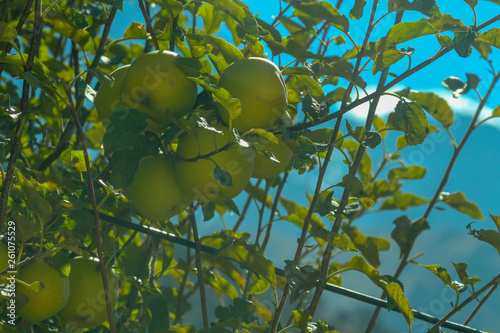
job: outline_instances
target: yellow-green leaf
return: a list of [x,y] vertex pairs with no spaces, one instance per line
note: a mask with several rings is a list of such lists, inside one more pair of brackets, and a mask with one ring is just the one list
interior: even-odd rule
[[408,327],[411,333],[411,325],[414,319],[413,313],[412,309],[408,300],[404,295],[403,291],[398,283],[394,282],[391,282],[385,286],[385,291],[386,289],[387,294],[394,302],[407,322],[408,323]]
[[482,213],[478,205],[472,202],[467,200],[465,194],[461,192],[447,193],[449,192],[442,192],[440,195],[440,200],[446,203],[451,207],[457,210],[470,216],[471,218],[484,220],[485,218]]

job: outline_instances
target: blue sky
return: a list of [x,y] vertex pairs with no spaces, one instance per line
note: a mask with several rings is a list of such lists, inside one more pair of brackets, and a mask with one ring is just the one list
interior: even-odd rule
[[[465,227],[472,220],[467,216],[442,205],[438,205],[442,210],[434,210],[429,219],[432,229],[423,233],[412,253],[426,252],[418,261],[423,264],[441,264],[453,274],[453,268],[449,260],[469,263],[469,274],[478,276],[486,281],[499,271],[500,265],[498,254],[489,245],[480,242],[467,235]],[[499,200],[500,179],[498,172],[500,157],[497,143],[500,139],[500,121],[491,121],[475,131],[461,155],[445,189],[449,192],[460,191],[466,193],[468,199],[477,203],[486,217],[489,211],[500,215]],[[428,92],[434,92],[445,98],[456,113],[456,123],[451,129],[458,141],[462,136],[478,103],[473,92],[456,100],[440,83],[450,75],[466,80],[466,73],[475,73],[482,79],[478,89],[484,95],[492,78],[486,63],[480,59],[476,51],[468,58],[464,59],[451,52],[431,65],[400,84],[394,90],[409,86],[413,89]],[[414,162],[427,167],[428,171],[424,181],[407,181],[402,189],[406,192],[413,192],[430,199],[443,174],[453,150],[445,135],[429,136],[423,145],[406,149],[404,158],[406,163]],[[433,276],[422,268],[411,264],[402,277],[409,298],[413,307],[439,317],[445,314],[450,309],[448,290]],[[368,215],[356,223],[363,233],[390,238],[394,218],[403,214],[415,219],[421,216],[423,208],[419,207],[403,212],[386,212]],[[281,246],[272,248],[268,255],[278,267],[284,265],[283,260],[293,257],[299,231],[286,223],[277,222],[273,242],[280,242]],[[307,205],[306,192],[313,193],[317,174],[315,171],[301,177],[294,170],[283,195]],[[470,325],[485,330],[500,328],[500,321],[492,309],[500,308],[500,297],[493,297]],[[127,1],[124,12],[117,15],[111,36],[119,39],[131,21],[144,22],[135,2]],[[332,296],[323,300],[323,306],[331,311],[335,309],[349,318],[351,306],[364,315],[371,314],[371,307],[340,297]],[[413,46],[416,50],[412,58],[412,65],[417,64],[431,56],[439,49],[438,44],[433,35],[412,41],[401,47]],[[448,13],[468,24],[472,24],[473,15],[471,8],[463,1],[437,1],[442,13]],[[243,1],[263,20],[271,22],[279,9],[279,0],[266,1]],[[357,273],[346,273],[345,286],[377,296],[380,292]],[[333,157],[330,170],[325,180],[324,187],[338,183],[347,170],[339,153]],[[391,251],[382,254],[381,273],[392,274],[398,261],[399,250],[394,242]],[[492,2],[481,0],[476,8],[479,24],[498,14],[500,7]],[[382,321],[391,322],[391,332],[404,331],[405,323],[400,315],[384,313]],[[392,25],[394,18],[393,13],[382,21],[371,40],[378,40]],[[395,101],[392,97],[381,99],[377,112],[382,118],[393,109]],[[363,19],[351,22],[351,31],[365,31],[371,2],[368,1]],[[353,110],[346,117],[350,122],[361,124],[366,113],[366,105]],[[483,117],[489,115],[494,107],[500,104],[500,88],[496,88],[488,105],[483,111]],[[216,220],[200,225],[201,232],[208,233],[222,228],[222,224]],[[255,229],[256,209],[252,208],[248,217],[248,224],[243,225],[243,230],[253,233]],[[369,71],[362,75],[369,85],[368,90],[373,90],[378,78]],[[352,321],[345,320],[338,329],[342,331],[357,330]],[[495,225],[488,219],[477,224],[477,228],[493,229]],[[499,51],[493,50],[492,59],[496,69],[500,71]],[[404,20],[417,20],[423,16],[413,13],[405,13]],[[348,13],[354,1],[344,1],[341,13]],[[400,74],[407,66],[406,59],[392,70]],[[387,144],[388,149],[394,149],[393,141],[399,134],[390,134]],[[386,11],[386,1],[380,1],[377,18]],[[413,333],[425,332],[425,326],[415,323]],[[351,33],[358,45],[365,36],[361,33]],[[461,322],[467,315],[468,311],[464,311],[452,319]],[[231,41],[229,33],[222,31],[220,35]],[[341,54],[334,45],[330,54]],[[237,198],[238,204],[245,199],[244,195]],[[380,157],[380,150],[369,152]],[[345,123],[340,129],[345,133]],[[498,23],[487,28],[499,27]],[[374,159],[374,168],[379,163]],[[229,216],[228,223],[235,218]],[[452,280],[458,278],[452,274]],[[333,122],[327,125],[333,127]]]

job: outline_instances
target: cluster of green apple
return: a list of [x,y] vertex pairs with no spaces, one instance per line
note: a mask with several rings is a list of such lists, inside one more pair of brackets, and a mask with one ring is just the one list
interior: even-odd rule
[[[194,200],[205,202],[223,201],[233,198],[242,192],[252,177],[263,179],[273,178],[285,170],[293,156],[293,152],[279,136],[272,140],[259,136],[258,143],[260,154],[256,153],[255,145],[237,139],[232,129],[243,135],[253,129],[272,129],[283,124],[288,104],[286,84],[278,67],[272,62],[263,58],[244,58],[231,63],[220,75],[218,86],[227,90],[233,98],[240,99],[241,113],[233,118],[221,103],[217,103],[216,117],[207,126],[181,132],[169,146],[173,147],[172,152],[162,152],[157,156],[147,156],[140,160],[132,182],[124,192],[143,216],[151,220],[164,220],[181,212]],[[177,65],[178,54],[167,51],[154,51],[140,56],[130,64],[117,69],[110,74],[114,79],[114,85],[103,86],[98,90],[95,100],[95,105],[100,118],[104,123],[119,106],[147,113],[155,123],[167,128],[182,117],[188,118],[193,110],[198,94],[197,84]],[[268,156],[274,156],[273,161]]]
[[[105,298],[105,294],[98,261],[92,258],[76,257],[69,261],[71,268],[69,276],[62,275],[59,270],[52,267],[43,260],[34,261],[21,268],[16,279],[21,282],[16,283],[16,305],[22,303],[21,307],[17,312],[23,319],[33,323],[45,320],[55,315],[64,323],[71,326],[81,328],[93,328],[103,323],[108,318]],[[107,274],[111,299],[114,305],[117,296],[118,288],[118,282],[116,274],[113,269],[108,269]],[[7,246],[0,240],[0,258],[7,258]],[[1,271],[7,266],[2,263]]]

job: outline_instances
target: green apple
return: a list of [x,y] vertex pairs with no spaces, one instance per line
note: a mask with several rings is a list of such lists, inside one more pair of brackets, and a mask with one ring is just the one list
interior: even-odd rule
[[168,51],[153,51],[140,56],[133,61],[122,83],[121,90],[121,97],[124,104],[130,108],[134,108],[140,111],[148,114],[157,122],[161,124],[166,124],[171,122],[171,118],[169,114],[175,118],[179,118],[191,111],[196,101],[197,95],[197,86],[177,65],[175,61],[179,56],[177,53]]
[[149,156],[142,158],[136,171],[132,182],[125,191],[126,196],[130,199],[139,212],[148,219],[154,221],[163,221],[183,211],[189,205],[192,200],[192,196],[184,192],[179,185],[175,171],[173,158],[165,155]]
[[[272,128],[282,119],[286,112],[287,108],[287,90],[285,82],[279,69],[274,63],[266,59],[252,57],[239,60],[229,65],[221,75],[219,82],[219,86],[229,91],[232,97],[240,99],[241,105],[241,114],[232,121],[232,125],[241,132],[245,132],[253,128]],[[229,124],[229,114],[223,107],[219,105],[219,111],[222,118],[226,124]]]
[[[108,317],[105,296],[105,292],[101,275],[99,263],[97,259],[80,257],[76,257],[70,260],[71,270],[69,277],[69,282],[71,290],[68,303],[58,314],[59,319],[69,325],[82,328],[93,328],[103,323]],[[118,280],[116,274],[113,269],[107,269],[107,275],[111,301],[114,308],[118,291]]]
[[[212,125],[219,133],[203,128],[196,128],[195,135],[186,132],[180,137],[176,153],[181,158],[175,163],[175,168],[180,184],[184,191],[191,194],[195,200],[206,202],[220,201],[230,199],[241,193],[249,181],[254,168],[255,153],[252,149],[236,144],[227,149],[216,152],[224,147],[229,143],[236,141],[233,133],[225,125]],[[209,154],[213,154],[204,158],[195,158]],[[185,159],[197,159],[190,161]],[[218,178],[214,178],[216,173]]]
[[110,76],[114,78],[114,82],[112,86],[108,85],[102,85],[97,92],[94,102],[99,117],[104,124],[108,122],[114,110],[123,105],[120,95],[121,85],[125,76],[129,69],[130,65],[125,65],[113,71]]
[[21,269],[19,273],[19,279],[30,285],[38,280],[44,287],[37,293],[32,289],[22,284],[18,283],[16,287],[16,294],[22,293],[27,296],[28,302],[17,313],[26,320],[33,322],[42,321],[51,317],[59,312],[68,302],[70,290],[70,285],[68,277],[63,276],[60,272],[43,261],[39,260],[31,263]]
[[271,152],[279,162],[278,164],[263,156],[256,154],[254,171],[252,175],[253,178],[266,179],[272,178],[284,171],[292,159],[293,153],[287,144],[281,139],[281,135],[277,136],[278,143],[274,143],[267,139],[262,137],[258,142],[261,148],[266,151]]

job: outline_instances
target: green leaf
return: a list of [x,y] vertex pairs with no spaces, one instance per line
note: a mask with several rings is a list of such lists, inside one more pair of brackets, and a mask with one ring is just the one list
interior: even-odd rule
[[218,166],[220,165],[216,165],[214,169],[214,176],[215,180],[219,182],[221,185],[226,186],[234,186],[232,182],[231,174],[228,172],[223,170]]
[[0,21],[0,42],[2,42],[13,43],[17,37],[17,33],[16,29],[11,26],[7,23],[2,21],[1,23]]
[[400,248],[400,258],[407,254],[411,250],[416,239],[420,234],[422,232],[430,229],[430,225],[428,223],[425,219],[419,219],[415,221],[411,221],[408,217],[404,215],[399,217],[393,221],[395,227],[391,233],[391,236],[396,242]]
[[466,89],[465,93],[472,89],[473,90],[475,90],[477,88],[480,81],[480,79],[476,74],[470,73],[466,73],[467,78]]
[[112,171],[110,181],[116,189],[125,189],[132,181],[140,160],[142,157],[150,155],[157,155],[158,149],[156,142],[151,140],[143,135],[139,135],[128,148],[116,151],[112,155]]
[[372,73],[374,74],[383,69],[386,68],[402,59],[403,59],[406,54],[406,53],[399,50],[394,49],[390,49],[384,51],[380,53],[375,57],[374,62],[372,69]]
[[461,192],[447,193],[449,192],[441,192],[439,199],[447,204],[451,207],[471,217],[471,218],[484,220],[486,218],[482,214],[480,209],[478,205],[472,202],[467,200],[465,195]]
[[[320,129],[316,129],[312,131],[305,134],[304,136],[309,139],[313,142],[316,143],[325,144],[329,144],[333,133],[333,129],[331,128],[322,128]],[[342,142],[342,133],[339,131],[337,135],[337,141],[336,146],[340,146]]]
[[317,100],[322,101],[324,97],[324,92],[322,88],[316,80],[309,76],[303,75],[298,75],[294,76],[289,76],[286,84],[287,88],[289,103],[297,103],[302,101],[301,96],[305,96],[309,93]]
[[427,168],[421,166],[415,165],[409,165],[411,166],[404,167],[394,168],[389,171],[388,175],[388,179],[420,179],[424,177],[426,173]]
[[309,92],[304,98],[302,102],[302,110],[315,122],[319,121],[329,113],[329,106],[324,102],[318,103]]
[[95,227],[95,223],[93,215],[89,211],[85,210],[73,210],[65,219],[64,225],[65,229],[72,230],[71,235],[83,243],[85,239]]
[[210,270],[206,267],[203,267],[203,274],[204,278],[203,282],[216,293],[219,297],[226,296],[233,300],[237,298],[238,294],[236,288],[219,274]]
[[72,150],[70,153],[71,162],[73,163],[75,167],[78,171],[83,172],[87,171],[83,150]]
[[349,22],[347,18],[339,13],[339,11],[330,3],[326,1],[306,2],[299,1],[297,2],[293,2],[293,6],[300,11],[314,18],[324,20],[337,28],[343,32],[348,33],[349,29]]
[[309,324],[310,326],[310,320],[312,320],[312,317],[310,316],[308,311],[304,309],[300,310],[294,310],[292,311],[293,321],[293,327],[295,327],[299,328],[301,332],[305,332],[310,333],[311,331]]
[[366,131],[365,127],[361,126],[357,126],[353,131],[352,125],[346,120],[346,127],[349,135],[353,137],[358,143],[361,143],[363,140],[365,136],[365,131]]
[[238,0],[211,0],[207,2],[213,5],[221,10],[230,16],[244,29],[247,34],[254,36],[258,36],[258,26],[257,22],[255,18],[247,6],[242,2]]
[[474,9],[477,5],[478,4],[478,0],[462,0],[465,2],[472,8]]
[[364,8],[366,4],[366,1],[364,0],[355,0],[355,3],[353,7],[349,13],[349,16],[350,18],[355,20],[359,20],[363,15]]
[[407,208],[424,204],[428,202],[429,200],[416,195],[412,193],[406,193],[398,192],[393,195],[393,197],[385,200],[381,205],[380,210],[399,209],[405,211]]
[[448,36],[443,36],[439,34],[434,35],[437,39],[439,43],[442,48],[453,48],[453,40]]
[[97,94],[95,90],[88,84],[82,79],[80,77],[77,82],[79,89],[83,91],[88,100],[93,103],[96,95]]
[[333,198],[333,193],[335,193],[331,190],[328,190],[321,192],[320,197],[319,195],[318,201],[315,207],[315,212],[319,214],[321,216],[325,216],[335,211],[338,206]]
[[123,12],[123,8],[124,0],[99,0],[99,2],[103,3],[108,4],[115,7]]
[[215,212],[216,206],[215,202],[202,202],[201,207],[202,207],[203,217],[203,221],[208,221],[212,219],[215,215]]
[[273,39],[274,40],[281,43],[282,39],[282,36],[280,32],[272,25],[261,19],[257,17],[258,18],[256,18],[259,25],[265,30],[270,33]]
[[369,131],[365,133],[366,137],[362,142],[361,142],[364,147],[368,147],[372,149],[375,149],[382,141],[382,135],[378,132],[373,132]]
[[388,32],[387,36],[383,37],[377,41],[375,46],[377,51],[380,52],[391,48],[398,44],[423,36],[431,34],[436,34],[438,31],[431,25],[427,22],[421,21],[415,22],[406,22],[395,24]]
[[16,167],[15,171],[17,179],[17,183],[20,185],[24,198],[26,205],[38,218],[42,224],[46,223],[52,215],[52,204],[39,192],[46,191],[44,187],[34,179],[28,180]]
[[499,48],[500,48],[500,28],[494,28],[480,34],[477,38],[477,40],[484,42],[494,47]]
[[83,29],[88,28],[88,24],[84,16],[73,7],[66,4],[60,4],[57,6],[53,6],[45,17],[44,22],[51,24],[54,30],[69,38],[82,47],[87,43],[90,37],[89,32]]
[[113,112],[107,125],[106,131],[104,135],[103,142],[104,148],[108,154],[120,150],[127,149],[134,144],[137,137],[146,129],[147,125],[146,119],[151,118],[149,115],[134,109],[129,109],[122,107],[120,107]]
[[394,129],[402,131],[405,133],[405,139],[409,145],[417,145],[423,143],[428,131],[428,122],[424,112],[419,104],[415,102],[411,102],[399,101],[395,109],[395,112],[391,112],[388,117],[387,126],[390,129]]
[[359,231],[356,227],[347,227],[343,230],[349,237],[356,247],[363,255],[368,261],[372,266],[379,267],[381,263],[379,259],[379,251],[389,250],[390,246],[390,242],[385,238],[370,236],[366,236]]
[[[32,72],[39,81],[43,83],[49,82],[53,82],[52,73],[39,59],[35,57],[33,65]],[[0,63],[6,63],[15,65],[20,66],[24,66],[23,57],[25,60],[28,58],[28,54],[22,54],[22,58],[20,54],[11,55],[0,50]]]
[[466,263],[456,263],[452,261],[452,265],[453,264],[461,282],[465,284],[470,284],[468,285],[474,286],[474,284],[482,280],[476,276],[470,277],[466,271],[468,264]]
[[437,5],[435,0],[417,0],[410,2],[407,0],[388,0],[388,6],[389,12],[399,11],[403,10],[407,10],[418,11],[427,16],[437,16],[441,15],[439,8]]
[[134,285],[136,286],[140,293],[145,306],[149,310],[145,312],[145,316],[147,319],[147,326],[150,332],[159,332],[167,330],[170,325],[169,318],[168,303],[165,296],[152,284],[143,284],[134,279],[133,281]]
[[500,117],[500,105],[499,105],[492,111],[492,115],[490,116],[495,117]]
[[396,305],[407,322],[409,330],[411,331],[411,325],[414,319],[413,313],[412,309],[408,300],[404,295],[403,291],[401,287],[397,282],[391,282],[385,286],[385,291],[386,289],[387,294],[393,301]]
[[499,254],[500,254],[500,233],[494,230],[481,230],[480,234],[478,238],[478,239],[491,245],[496,249]]
[[311,265],[307,265],[300,267],[296,265],[294,261],[290,260],[285,260],[285,276],[291,288],[290,303],[292,303],[305,293],[316,287],[316,283],[321,279],[321,273],[312,266]]
[[419,264],[419,266],[423,267],[429,270],[434,274],[440,278],[445,285],[451,287],[455,289],[455,287],[452,282],[451,278],[446,269],[447,268],[444,268],[440,265],[423,265]]
[[365,187],[365,191],[368,197],[373,198],[371,199],[376,200],[382,197],[390,196],[399,191],[402,184],[394,180],[388,180],[380,179],[370,183]]
[[271,285],[276,286],[276,281],[275,268],[272,261],[268,260],[261,254],[257,253],[251,245],[243,243],[244,244],[235,244],[223,249],[219,252],[218,256],[238,262],[258,275],[266,279]]
[[132,22],[129,26],[125,31],[123,37],[125,39],[146,39],[147,37],[147,33],[145,24],[136,22]]
[[216,47],[221,53],[226,61],[228,65],[240,59],[245,58],[241,51],[230,43],[225,40],[225,39],[214,36],[206,36],[206,42]]
[[216,10],[214,6],[208,3],[203,3],[198,9],[197,15],[202,18],[204,28],[207,35],[210,35],[219,31],[223,20],[220,11]]
[[467,85],[463,81],[456,77],[451,76],[447,78],[441,82],[444,87],[451,91],[454,97],[457,98],[464,93],[465,90]]
[[488,57],[492,52],[491,46],[487,43],[476,39],[472,44],[473,47],[478,51],[480,55],[483,59],[488,60]]
[[499,232],[500,232],[500,215],[495,215],[491,213],[489,213],[490,218],[492,219],[496,226]]
[[[286,210],[289,215],[290,219],[286,219],[302,228],[304,220],[308,213],[309,208],[298,204],[294,201],[281,197],[279,202],[284,206]],[[311,220],[311,226],[315,228],[325,228],[325,225],[321,219],[314,213]]]
[[299,174],[303,174],[308,166],[310,166],[313,160],[312,156],[313,156],[317,153],[317,149],[313,142],[304,136],[300,136],[297,140],[299,144],[299,152],[295,155],[294,168],[299,170]]
[[444,14],[437,16],[433,16],[426,19],[421,19],[421,21],[425,21],[432,25],[434,28],[440,32],[445,31],[468,31],[469,27],[463,23],[460,19],[457,19],[452,16],[448,14]]
[[453,39],[454,44],[454,48],[457,54],[461,57],[466,58],[471,54],[472,50],[472,44],[475,40],[478,34],[472,29],[468,31],[461,31],[455,32],[454,41]]
[[241,104],[240,100],[236,98],[232,98],[229,92],[225,89],[211,84],[200,78],[189,77],[190,79],[197,83],[201,86],[208,91],[212,93],[214,100],[219,103],[227,110],[229,114],[231,119],[234,119],[240,115],[241,111]]
[[434,93],[429,93],[412,91],[405,96],[412,100],[416,102],[428,112],[446,128],[450,128],[454,122],[454,113],[453,111],[445,99],[441,97]]
[[352,257],[347,266],[349,269],[356,270],[364,274],[376,285],[381,288],[385,290],[385,286],[387,283],[386,279],[380,275],[377,269],[373,266],[368,264],[364,258],[357,255]]
[[361,196],[364,194],[363,185],[361,181],[355,176],[353,175],[348,174],[344,176],[343,175],[342,182],[339,183],[334,186],[339,186],[344,188],[348,191],[353,195],[357,196]]

